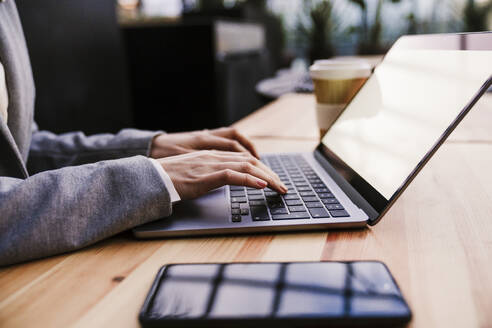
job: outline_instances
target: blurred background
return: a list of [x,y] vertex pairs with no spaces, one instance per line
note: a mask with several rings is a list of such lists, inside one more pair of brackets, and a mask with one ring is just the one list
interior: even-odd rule
[[125,127],[179,131],[216,127],[231,124],[284,93],[293,92],[310,92],[313,88],[306,70],[314,60],[342,56],[362,56],[376,63],[399,36],[406,34],[488,31],[492,24],[492,0],[222,0],[16,0],[28,44],[37,90],[36,119],[41,128],[57,132],[81,130],[87,133],[114,132]]

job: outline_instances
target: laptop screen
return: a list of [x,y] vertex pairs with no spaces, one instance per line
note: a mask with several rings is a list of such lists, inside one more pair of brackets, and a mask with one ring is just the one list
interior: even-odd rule
[[[388,201],[397,192],[425,156],[439,141],[445,131],[474,98],[479,90],[492,75],[492,46],[488,50],[477,38],[466,39],[467,35],[439,36],[443,44],[430,42],[418,43],[413,41],[426,37],[408,37],[400,39],[387,54],[384,60],[323,138],[321,143],[361,177]],[[488,41],[491,45],[492,34],[482,34]]]

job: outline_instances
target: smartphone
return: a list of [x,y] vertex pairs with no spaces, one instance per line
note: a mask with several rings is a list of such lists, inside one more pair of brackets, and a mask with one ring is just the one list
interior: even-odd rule
[[172,264],[164,266],[160,269],[140,312],[139,321],[143,327],[293,327],[360,326],[392,326],[406,324],[411,318],[411,312],[389,270],[383,263],[375,261],[355,261],[347,262],[249,263],[213,264]]

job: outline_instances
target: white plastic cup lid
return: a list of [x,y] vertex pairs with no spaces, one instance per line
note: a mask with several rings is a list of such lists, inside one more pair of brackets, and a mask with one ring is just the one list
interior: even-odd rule
[[342,79],[365,78],[369,77],[371,74],[371,65],[367,62],[363,60],[353,59],[327,59],[325,60],[317,60],[310,68],[310,74],[312,79]]

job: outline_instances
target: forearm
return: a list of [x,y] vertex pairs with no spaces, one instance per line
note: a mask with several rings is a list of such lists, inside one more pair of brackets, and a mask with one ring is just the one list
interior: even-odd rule
[[171,215],[171,205],[168,193],[158,173],[149,161],[141,156],[128,158],[43,172],[24,180],[0,177],[0,266],[65,252],[77,249],[140,224]]
[[148,156],[150,152],[151,143],[154,137],[161,132],[144,131],[132,129],[125,129],[116,134],[99,134],[91,136],[87,136],[80,132],[74,132],[57,135],[47,131],[33,131],[31,146],[27,165],[31,174],[64,167],[92,163],[103,160],[116,159],[138,155],[143,155]]

